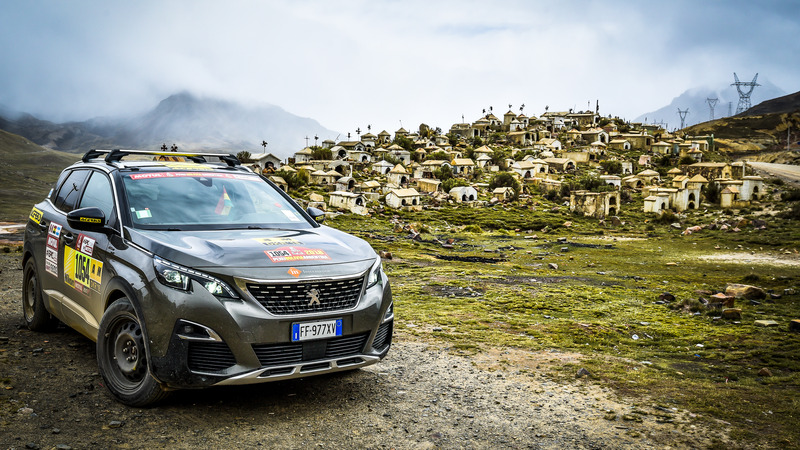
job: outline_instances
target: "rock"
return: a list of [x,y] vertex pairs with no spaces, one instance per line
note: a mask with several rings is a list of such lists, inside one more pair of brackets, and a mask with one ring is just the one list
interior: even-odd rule
[[673,294],[667,292],[663,292],[665,293],[660,294],[658,298],[659,300],[667,302],[671,302],[675,301],[675,298]]
[[755,219],[752,221],[752,225],[754,228],[761,229],[765,229],[767,225],[766,221],[761,219]]
[[31,408],[27,407],[23,407],[17,410],[18,414],[28,415],[33,413],[35,411]]
[[558,239],[557,237],[557,242],[560,243],[565,243],[567,242],[567,238],[565,237],[559,237]]
[[623,223],[619,217],[617,216],[611,216],[609,219],[609,220],[613,227],[614,226],[621,226]]
[[666,266],[676,266],[679,265],[675,262],[668,262],[667,261]]
[[754,325],[760,327],[767,327],[778,326],[778,322],[777,322],[773,320],[756,320],[755,322],[754,320]]
[[741,314],[742,310],[739,308],[727,308],[722,310],[722,318],[728,320],[741,320]]
[[555,263],[549,263],[548,266],[551,269],[556,270],[558,269],[558,265]]
[[682,228],[681,224],[676,222],[677,223],[672,223],[670,226],[675,229],[680,229]]
[[764,290],[758,287],[749,285],[739,284],[728,284],[725,290],[725,294],[731,296],[738,298],[742,298],[750,300],[760,300],[766,298],[766,294]]
[[315,193],[311,193],[309,196],[309,201],[312,202],[324,202],[325,200],[323,196],[319,194]]
[[110,421],[108,425],[109,428],[119,428],[123,426],[123,422],[119,421]]
[[571,227],[573,223],[571,221],[567,221],[562,225],[567,228]]
[[788,296],[795,295],[796,291],[795,290],[791,288],[786,288],[788,289],[784,289],[784,295]]
[[781,294],[769,293],[769,298],[772,300],[778,300],[782,298],[782,296]]
[[569,247],[561,247],[560,251],[563,252],[567,252],[569,251]]
[[789,330],[792,331],[796,332],[800,332],[800,319],[793,319],[789,324]]
[[581,378],[585,376],[591,376],[590,372],[586,369],[584,368],[580,368],[582,369],[579,369],[576,375],[577,378]]
[[758,373],[758,376],[765,377],[772,377],[773,375],[769,369],[765,367],[761,369],[760,369]]
[[55,446],[56,450],[72,450],[72,447],[66,444],[59,444]]
[[41,448],[38,444],[33,442],[30,442],[25,445],[26,450],[27,449],[38,450]]
[[380,250],[379,255],[382,259],[385,259],[392,260],[393,256],[391,252],[385,251],[381,251]]

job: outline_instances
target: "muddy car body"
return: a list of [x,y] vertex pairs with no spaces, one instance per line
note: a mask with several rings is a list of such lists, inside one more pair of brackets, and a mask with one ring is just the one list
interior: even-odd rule
[[[231,155],[92,150],[64,172],[48,197],[33,208],[25,230],[23,295],[24,317],[31,330],[51,329],[59,320],[96,342],[100,371],[111,393],[126,405],[145,405],[159,400],[171,389],[255,383],[359,368],[379,361],[390,350],[393,322],[393,306],[390,286],[377,255],[365,241],[316,222],[324,217],[320,210],[304,210],[267,179],[245,169]],[[219,157],[221,163],[207,162]]]

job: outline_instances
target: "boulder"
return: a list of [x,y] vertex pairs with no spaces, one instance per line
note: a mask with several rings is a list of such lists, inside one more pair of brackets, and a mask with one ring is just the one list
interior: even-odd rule
[[312,202],[324,202],[325,198],[321,195],[316,193],[311,193],[309,196],[309,201]]
[[765,377],[772,377],[773,375],[771,371],[768,368],[764,367],[765,368],[761,368],[758,373],[758,376]]
[[611,216],[609,219],[609,220],[613,226],[621,226],[623,223],[619,217],[617,216]]
[[755,286],[740,284],[728,284],[725,290],[725,294],[737,298],[742,298],[750,300],[760,300],[766,298],[766,292],[760,288]]
[[722,318],[728,320],[741,320],[741,314],[742,310],[738,308],[727,308],[722,310]]
[[793,319],[789,324],[789,330],[792,331],[796,332],[800,332],[800,319]]
[[768,327],[777,326],[778,324],[779,323],[773,320],[757,320],[753,322],[755,326],[764,327]]

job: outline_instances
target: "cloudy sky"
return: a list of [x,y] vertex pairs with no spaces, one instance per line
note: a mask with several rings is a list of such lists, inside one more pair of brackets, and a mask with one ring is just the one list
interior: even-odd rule
[[346,132],[371,124],[374,130],[416,129],[421,122],[446,129],[455,122],[475,120],[490,105],[499,113],[525,105],[525,114],[542,114],[546,105],[552,110],[585,109],[599,99],[601,113],[630,118],[665,105],[688,88],[727,86],[736,71],[742,79],[767,79],[788,93],[800,91],[800,0],[721,1],[564,1],[366,0],[362,1],[156,0],[118,1],[4,0],[0,2],[0,105],[53,120],[73,120],[141,113],[154,107],[163,98],[181,91],[252,104],[270,103],[299,116],[314,118],[329,129]]

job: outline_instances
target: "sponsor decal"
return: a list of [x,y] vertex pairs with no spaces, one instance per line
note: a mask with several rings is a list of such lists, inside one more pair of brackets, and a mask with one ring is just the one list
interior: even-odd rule
[[97,218],[85,217],[81,217],[78,219],[82,222],[93,223],[101,223],[103,219]]
[[273,263],[298,261],[319,260],[329,260],[331,259],[326,252],[320,249],[311,249],[303,247],[293,246],[285,246],[272,250],[268,250],[264,252]]
[[30,212],[29,219],[38,224],[41,224],[41,221],[43,217],[43,212],[34,206]]
[[302,244],[302,243],[293,238],[283,237],[277,237],[275,238],[255,238],[254,240],[260,243],[268,246],[289,245],[298,245]]
[[231,179],[253,181],[260,181],[259,177],[254,175],[234,174],[223,173],[205,172],[152,172],[148,173],[129,174],[130,180],[137,180],[161,178],[177,178],[184,177],[207,178],[216,178]]
[[62,227],[58,224],[51,222],[49,227],[45,251],[45,271],[53,276],[58,277],[58,268],[59,252],[58,247],[59,243],[58,238],[60,235]]
[[49,226],[48,235],[56,237],[54,238],[59,238],[61,233],[62,227],[61,225],[53,222],[51,222]]
[[58,277],[58,249],[48,246],[45,250],[45,268],[46,272],[54,276]]
[[102,277],[103,263],[100,261],[69,247],[64,247],[64,280],[66,284],[85,294],[89,294],[89,289],[99,292]]
[[302,271],[296,268],[292,267],[286,272],[296,278],[298,278],[302,272]]
[[76,248],[81,252],[87,255],[92,256],[94,247],[96,242],[94,239],[82,234],[80,234],[78,238]]

